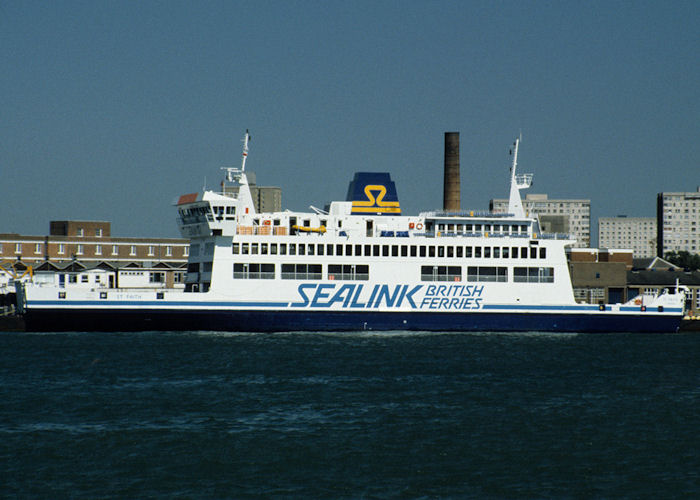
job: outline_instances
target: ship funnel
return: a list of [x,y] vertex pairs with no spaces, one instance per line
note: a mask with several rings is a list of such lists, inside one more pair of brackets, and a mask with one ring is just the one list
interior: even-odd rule
[[459,212],[461,209],[460,174],[459,141],[459,132],[445,132],[444,161],[444,185],[443,210],[449,212]]

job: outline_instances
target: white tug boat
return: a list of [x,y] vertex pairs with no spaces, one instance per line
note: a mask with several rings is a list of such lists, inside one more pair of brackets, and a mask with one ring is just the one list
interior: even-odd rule
[[542,234],[537,218],[526,216],[521,201],[520,190],[531,186],[532,174],[516,175],[519,140],[515,141],[510,176],[509,214],[470,212],[424,212],[414,216],[402,215],[396,189],[387,173],[357,173],[350,185],[346,201],[332,201],[325,211],[256,213],[245,169],[250,135],[245,134],[241,167],[227,169],[221,192],[208,191],[180,196],[176,202],[180,232],[191,241],[185,290],[148,290],[91,288],[69,289],[34,282],[18,287],[18,304],[29,330],[113,331],[140,330],[297,331],[342,331],[377,330],[437,331],[648,332],[677,332],[681,321],[686,291],[681,286],[656,296],[639,296],[624,304],[577,304],[574,297],[564,248],[575,243],[568,235]]

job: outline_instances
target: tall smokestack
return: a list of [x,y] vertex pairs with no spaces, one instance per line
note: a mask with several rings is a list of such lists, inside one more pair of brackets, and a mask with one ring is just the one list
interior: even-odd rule
[[461,210],[460,177],[459,142],[459,132],[445,132],[444,160],[444,195],[443,210],[450,212],[457,212]]

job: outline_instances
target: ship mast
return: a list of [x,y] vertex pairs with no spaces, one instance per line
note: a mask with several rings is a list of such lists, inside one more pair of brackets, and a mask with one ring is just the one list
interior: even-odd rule
[[529,174],[516,175],[518,149],[521,138],[519,137],[515,139],[514,148],[512,152],[513,158],[511,169],[511,183],[508,209],[508,213],[512,214],[516,217],[521,218],[525,217],[525,214],[520,195],[520,189],[525,189],[531,187],[533,175]]
[[245,170],[246,162],[249,150],[248,145],[251,138],[247,128],[243,140],[243,147],[241,165],[240,167],[223,167],[222,170],[226,170],[226,180],[231,183],[238,183],[238,200],[242,202],[246,214],[255,214],[255,208],[249,184]]

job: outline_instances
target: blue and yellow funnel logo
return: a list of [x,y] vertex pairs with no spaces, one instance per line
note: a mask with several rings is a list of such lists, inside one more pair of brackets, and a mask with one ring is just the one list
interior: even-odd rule
[[358,215],[374,214],[381,215],[400,215],[401,211],[397,193],[394,182],[391,179],[389,173],[379,173],[357,172],[350,184],[346,200],[352,202],[352,209],[351,214]]

